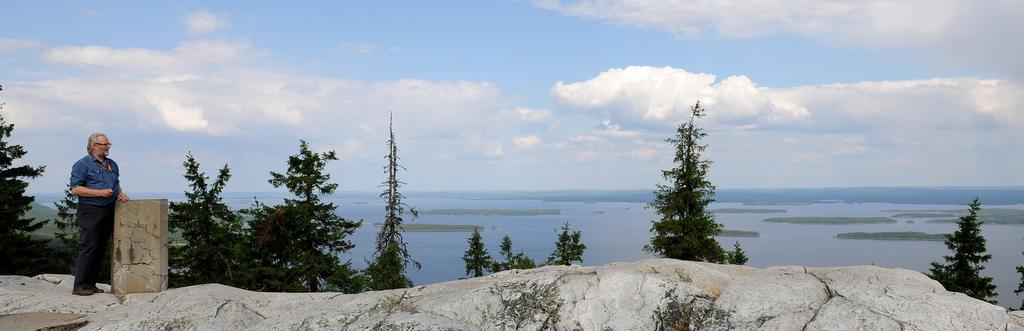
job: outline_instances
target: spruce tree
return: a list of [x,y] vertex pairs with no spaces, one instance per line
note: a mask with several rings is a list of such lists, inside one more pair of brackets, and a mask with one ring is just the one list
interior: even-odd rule
[[24,218],[25,213],[30,209],[34,197],[24,195],[28,184],[25,180],[40,177],[45,170],[45,166],[33,167],[29,165],[14,166],[16,160],[27,154],[23,146],[8,142],[15,126],[6,122],[3,117],[3,103],[0,103],[0,258],[0,275],[19,275],[34,276],[41,273],[52,272],[54,267],[51,262],[55,254],[49,246],[47,240],[35,240],[30,237],[30,233],[39,229],[46,224],[45,219],[38,222],[33,218]]
[[479,229],[474,229],[473,233],[467,241],[469,246],[463,257],[465,265],[466,276],[477,277],[483,276],[486,271],[490,270],[493,264],[492,258],[487,251],[480,234]]
[[549,265],[571,265],[573,260],[582,263],[583,259],[583,253],[586,247],[581,241],[581,231],[574,231],[570,232],[569,223],[565,221],[558,235],[555,245],[555,250],[549,256],[546,263]]
[[749,260],[745,253],[737,241],[734,243],[733,250],[727,252],[726,255],[725,262],[729,264],[740,265],[745,265]]
[[[58,257],[57,261],[60,266],[61,273],[66,273],[73,274],[78,253],[81,243],[80,233],[81,227],[78,223],[76,218],[77,202],[77,197],[68,191],[64,191],[65,195],[62,200],[55,203],[57,210],[57,216],[52,220],[56,226],[58,232],[54,232],[54,237],[58,239],[62,245],[57,249],[56,253]],[[110,279],[104,276],[104,271],[109,277],[109,263],[101,264],[101,270],[100,279]]]
[[521,269],[530,269],[536,267],[536,263],[522,252],[512,253],[512,243],[511,238],[507,235],[505,235],[500,244],[500,254],[504,259],[503,263],[495,261],[492,265],[492,272],[498,272],[506,270]]
[[715,187],[708,181],[708,172],[712,161],[702,160],[702,154],[708,146],[699,143],[707,134],[696,124],[696,120],[704,115],[704,110],[698,101],[691,109],[691,116],[688,121],[679,125],[676,136],[665,140],[676,147],[674,162],[678,165],[671,169],[662,171],[662,177],[670,182],[666,184],[659,184],[654,199],[648,206],[656,211],[661,219],[653,221],[651,242],[645,246],[644,250],[661,257],[685,260],[713,262],[717,263],[724,261],[725,255],[724,251],[714,238],[722,230],[722,225],[716,222],[708,207],[714,201]]
[[388,244],[383,251],[377,252],[376,256],[368,265],[365,271],[366,276],[367,286],[370,290],[382,290],[403,288],[407,288],[413,285],[411,281],[404,274],[404,270],[406,263],[402,256],[400,247],[396,244]]
[[945,245],[952,251],[954,255],[943,257],[946,263],[932,262],[929,276],[943,285],[946,290],[963,293],[977,299],[995,303],[996,287],[991,277],[985,277],[981,275],[985,263],[991,259],[991,254],[986,254],[986,241],[981,232],[981,225],[984,223],[977,218],[980,210],[980,201],[976,198],[970,203],[967,215],[960,217],[957,223],[958,230],[946,236]]
[[185,242],[184,246],[172,246],[170,250],[170,282],[176,287],[208,283],[219,283],[233,286],[238,272],[243,272],[239,266],[243,238],[240,216],[229,207],[222,199],[221,194],[231,176],[229,167],[225,164],[219,171],[217,178],[211,185],[206,182],[210,179],[200,169],[200,165],[193,154],[189,151],[183,164],[185,171],[184,177],[189,183],[189,190],[185,191],[186,202],[171,202],[169,208],[168,223],[170,229],[180,234]]
[[[402,216],[408,209],[412,217],[418,217],[418,212],[403,202],[404,196],[398,190],[405,183],[397,179],[398,169],[406,169],[398,164],[398,150],[391,122],[389,122],[389,138],[387,142],[390,151],[385,157],[388,164],[384,167],[387,178],[381,185],[386,190],[378,196],[386,201],[385,210],[385,217],[377,237],[375,256],[366,271],[372,289],[379,290],[410,287],[412,283],[404,274],[406,266],[411,262],[417,269],[421,267],[420,263],[413,260],[404,241],[402,225],[404,221]],[[393,255],[398,254],[397,260]]]
[[350,250],[354,245],[346,238],[363,223],[350,221],[336,214],[336,205],[322,201],[321,196],[330,196],[337,188],[339,184],[329,182],[331,176],[323,171],[328,161],[338,160],[335,151],[313,153],[305,141],[300,141],[299,153],[288,157],[288,169],[286,173],[271,172],[270,185],[287,188],[296,198],[285,198],[283,204],[271,207],[258,203],[245,212],[252,218],[250,229],[253,233],[253,272],[246,277],[251,288],[269,291],[300,291],[317,292],[326,287],[333,290],[352,290],[354,273],[349,262],[342,263],[338,255]]
[[237,276],[239,287],[256,291],[295,292],[300,292],[304,290],[304,286],[297,280],[292,271],[294,253],[292,249],[288,238],[297,235],[289,228],[291,221],[285,216],[285,209],[281,206],[269,206],[254,199],[252,206],[240,211],[249,221],[247,227],[248,233],[246,237],[250,240],[244,247],[241,263],[244,271]]
[[[1016,294],[1024,293],[1024,265],[1020,266],[1016,266],[1016,270],[1018,274],[1019,272],[1021,279],[1017,289],[1013,292]],[[1022,300],[1022,302],[1019,308],[1017,309],[1021,310],[1024,310],[1024,300]],[[1024,254],[1024,252],[1021,253]]]

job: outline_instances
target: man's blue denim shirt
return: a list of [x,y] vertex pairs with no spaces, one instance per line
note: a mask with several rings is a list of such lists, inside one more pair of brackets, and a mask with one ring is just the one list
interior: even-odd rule
[[119,169],[117,164],[111,158],[106,158],[106,163],[110,165],[111,171],[107,171],[102,163],[90,154],[79,160],[73,165],[70,178],[69,189],[80,186],[91,189],[113,189],[113,193],[111,197],[79,197],[79,203],[94,205],[106,206],[116,203],[118,197],[120,193],[119,180]]

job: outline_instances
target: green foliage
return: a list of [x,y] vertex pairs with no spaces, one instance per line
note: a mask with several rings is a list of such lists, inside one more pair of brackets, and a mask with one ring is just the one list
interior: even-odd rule
[[289,156],[287,173],[272,172],[269,182],[276,187],[285,186],[297,199],[285,199],[283,204],[271,207],[258,203],[243,212],[250,218],[249,229],[252,240],[246,268],[251,271],[244,276],[246,288],[268,291],[298,291],[317,292],[326,287],[336,289],[353,289],[356,275],[352,270],[349,262],[342,263],[338,256],[352,248],[353,244],[346,239],[362,223],[349,221],[337,215],[333,204],[321,201],[321,195],[331,195],[338,187],[324,171],[328,161],[337,160],[336,152],[313,153],[305,141],[300,141],[299,154]]
[[[8,124],[0,113],[0,254],[3,258],[0,264],[0,275],[19,275],[34,276],[41,273],[51,272],[60,267],[53,264],[55,253],[48,245],[48,240],[37,240],[30,237],[30,233],[42,227],[47,221],[35,222],[34,218],[23,217],[34,201],[34,197],[24,195],[29,179],[40,177],[45,170],[45,166],[35,167],[27,165],[14,166],[15,161],[27,153],[21,145],[10,144],[9,140],[14,128],[14,124]],[[4,105],[0,104],[1,113]]]
[[583,259],[583,253],[586,247],[581,241],[581,233],[579,230],[570,232],[569,223],[565,222],[557,238],[555,245],[555,249],[549,256],[546,263],[549,265],[571,265],[573,260],[582,263]]
[[[1024,293],[1024,265],[1020,266],[1016,266],[1016,270],[1018,274],[1019,272],[1021,279],[1017,289],[1013,292],[1016,294]],[[1024,301],[1023,299],[1021,305],[1018,309],[1020,310],[1024,310]]]
[[369,290],[385,290],[411,287],[414,284],[404,274],[407,261],[401,256],[401,249],[397,244],[392,244],[385,247],[383,251],[377,253],[376,258],[370,262],[364,272],[368,283]]
[[744,265],[748,262],[749,258],[745,254],[738,241],[734,243],[733,250],[726,252],[725,262],[728,264],[740,265]]
[[511,238],[507,235],[505,235],[500,244],[500,254],[504,259],[503,263],[495,261],[492,265],[492,272],[496,272],[515,269],[530,269],[536,267],[536,263],[522,252],[512,253],[512,243]]
[[399,158],[397,145],[391,123],[389,123],[389,137],[388,141],[389,153],[384,157],[389,163],[384,167],[387,178],[382,184],[385,190],[379,197],[385,200],[385,216],[376,240],[376,260],[370,263],[367,272],[371,288],[377,290],[410,287],[411,283],[404,274],[406,266],[411,262],[417,269],[421,267],[420,263],[414,260],[409,253],[406,243],[403,238],[403,215],[408,208],[412,217],[418,217],[418,212],[403,202],[404,195],[399,192],[399,188],[405,183],[397,178],[398,169],[405,169],[398,164]]
[[977,218],[980,210],[980,201],[976,198],[971,202],[967,215],[959,217],[958,230],[947,236],[945,244],[953,252],[953,256],[944,256],[945,263],[932,262],[929,276],[943,285],[946,290],[964,293],[974,298],[996,304],[995,295],[996,285],[992,283],[992,278],[981,276],[981,271],[985,268],[983,264],[991,259],[991,254],[986,254],[986,241],[981,232],[981,221]]
[[218,283],[236,286],[237,273],[245,272],[240,265],[245,241],[241,218],[222,201],[221,194],[230,176],[229,166],[225,165],[221,168],[215,181],[211,184],[207,184],[208,178],[200,169],[200,165],[191,151],[183,164],[185,171],[184,177],[189,183],[189,190],[185,192],[186,202],[171,202],[169,207],[168,224],[171,230],[180,233],[186,245],[170,247],[170,259],[171,285],[176,287],[208,283]]
[[671,169],[662,171],[663,178],[669,181],[669,184],[659,184],[654,199],[648,206],[656,211],[660,219],[653,222],[651,229],[652,236],[649,244],[644,246],[644,250],[661,257],[695,261],[724,262],[725,252],[714,238],[722,229],[722,225],[715,220],[708,207],[714,200],[715,188],[707,179],[711,161],[701,159],[701,155],[706,149],[707,145],[701,145],[700,140],[706,136],[705,131],[696,125],[695,120],[703,116],[704,110],[698,101],[691,109],[692,115],[688,121],[679,125],[676,136],[665,140],[676,147],[674,162],[678,165]]
[[71,191],[65,191],[65,196],[59,201],[54,204],[57,209],[57,214],[53,221],[58,231],[54,233],[54,237],[59,240],[70,249],[74,251],[78,250],[81,244],[80,234],[81,228],[76,219],[77,203],[77,197],[69,192]]
[[483,276],[485,272],[491,269],[493,262],[482,240],[479,230],[475,229],[467,241],[469,246],[463,257],[465,265],[466,276],[477,277]]
[[[74,270],[78,252],[80,248],[81,242],[80,234],[81,228],[76,219],[77,201],[77,197],[66,190],[65,195],[62,200],[58,201],[55,205],[57,209],[57,215],[51,219],[56,228],[57,232],[53,232],[54,237],[62,244],[55,247],[55,253],[57,258],[55,261],[59,266],[63,273],[74,274]],[[109,279],[109,263],[101,264],[100,279]],[[108,257],[109,253],[104,255]]]

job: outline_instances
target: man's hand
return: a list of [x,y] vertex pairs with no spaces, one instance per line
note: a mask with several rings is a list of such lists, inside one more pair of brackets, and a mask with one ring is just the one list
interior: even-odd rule
[[101,189],[99,190],[95,190],[98,197],[102,197],[104,198],[111,197],[113,194],[113,190],[111,189]]
[[122,202],[130,201],[129,200],[129,198],[123,191],[119,193],[119,195],[118,200]]

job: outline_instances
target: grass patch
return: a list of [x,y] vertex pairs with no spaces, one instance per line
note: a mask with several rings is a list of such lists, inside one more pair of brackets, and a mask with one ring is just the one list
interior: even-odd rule
[[880,240],[913,240],[936,241],[941,241],[945,240],[945,234],[930,234],[921,232],[907,231],[902,232],[859,232],[839,233],[836,237],[840,239],[857,239]]
[[759,237],[759,232],[755,231],[733,230],[726,229],[721,231],[718,235],[718,237]]
[[423,212],[421,212],[421,215],[434,215],[457,216],[529,216],[552,215],[561,215],[561,209],[529,209],[521,210],[499,209],[436,209]]
[[764,220],[764,222],[773,223],[807,224],[827,224],[831,225],[848,224],[873,224],[894,223],[898,222],[892,218],[884,217],[782,217],[778,218],[769,218]]
[[712,209],[711,212],[720,214],[725,213],[752,213],[756,214],[773,213],[785,213],[788,211],[784,209],[769,209],[747,208],[722,208],[720,209]]

